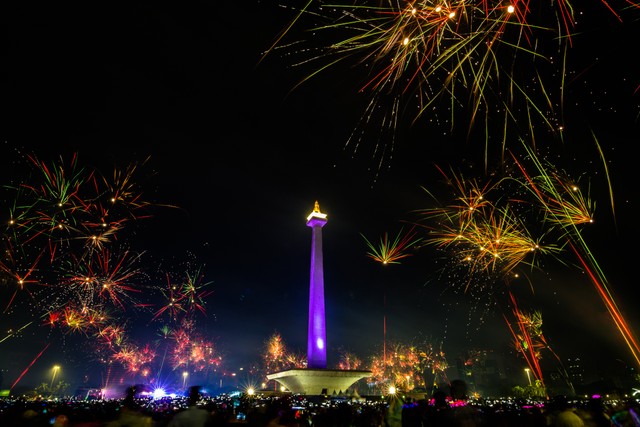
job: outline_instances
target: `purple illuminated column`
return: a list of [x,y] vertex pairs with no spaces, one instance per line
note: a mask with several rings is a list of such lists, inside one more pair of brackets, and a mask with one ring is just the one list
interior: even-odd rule
[[325,316],[324,293],[323,259],[322,244],[322,227],[327,223],[326,214],[321,213],[319,207],[318,202],[316,200],[313,212],[307,218],[307,226],[312,228],[311,266],[310,281],[307,359],[307,367],[313,369],[326,369],[326,337]]

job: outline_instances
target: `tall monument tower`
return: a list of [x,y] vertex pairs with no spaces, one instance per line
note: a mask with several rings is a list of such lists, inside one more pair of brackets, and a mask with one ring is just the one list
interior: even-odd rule
[[326,336],[325,313],[322,237],[322,228],[327,222],[326,214],[321,213],[318,202],[316,200],[314,208],[307,218],[306,225],[312,229],[311,263],[310,272],[309,310],[308,319],[307,354],[307,366],[311,369],[325,369],[327,364],[326,351]]
[[360,379],[370,377],[373,372],[362,370],[345,370],[327,369],[327,356],[325,312],[322,237],[322,228],[327,222],[326,214],[321,213],[318,202],[316,202],[313,211],[307,218],[306,225],[312,229],[311,265],[307,346],[307,368],[294,368],[268,374],[267,378],[278,382],[292,393],[310,395],[330,395],[343,393]]

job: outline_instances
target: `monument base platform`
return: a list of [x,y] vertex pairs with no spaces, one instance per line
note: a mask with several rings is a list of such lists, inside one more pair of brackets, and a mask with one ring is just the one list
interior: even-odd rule
[[370,377],[373,372],[362,370],[343,370],[321,369],[292,369],[267,375],[268,380],[274,380],[281,384],[293,394],[312,395],[337,395],[346,393],[348,388],[355,384],[359,379]]

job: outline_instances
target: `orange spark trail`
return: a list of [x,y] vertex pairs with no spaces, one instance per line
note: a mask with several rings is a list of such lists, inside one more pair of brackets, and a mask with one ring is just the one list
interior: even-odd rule
[[596,275],[589,267],[578,251],[571,242],[568,243],[571,247],[591,279],[605,305],[627,345],[631,351],[633,356],[640,367],[640,347],[632,332],[629,328],[625,320],[616,305],[604,283]]
[[23,377],[27,372],[39,358],[49,346],[50,344],[51,343],[47,343],[47,344],[40,352],[31,362],[27,367],[20,375],[12,385],[10,388],[11,391],[15,386]]

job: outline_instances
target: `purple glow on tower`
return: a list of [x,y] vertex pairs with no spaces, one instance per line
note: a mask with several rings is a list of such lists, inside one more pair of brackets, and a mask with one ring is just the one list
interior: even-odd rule
[[307,218],[307,226],[312,228],[311,268],[310,279],[309,307],[308,330],[307,357],[307,367],[313,369],[326,369],[326,338],[325,315],[324,292],[323,258],[322,245],[322,228],[327,222],[326,215],[320,212],[318,203],[316,200],[313,212]]

